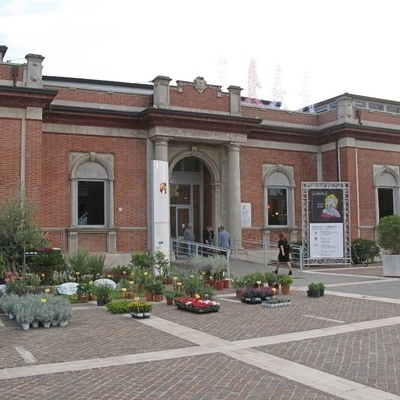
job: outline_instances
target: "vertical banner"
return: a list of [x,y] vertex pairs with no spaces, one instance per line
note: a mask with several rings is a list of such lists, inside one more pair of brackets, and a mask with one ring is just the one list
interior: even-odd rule
[[242,228],[252,227],[251,226],[251,203],[241,203],[241,224]]
[[321,188],[319,189],[309,189],[309,199],[310,203],[309,212],[309,222],[310,258],[344,258],[344,250],[343,223],[344,219],[343,210],[343,189],[332,188]]
[[161,250],[165,254],[167,259],[170,260],[170,201],[168,173],[168,162],[157,160],[151,160],[151,192],[150,196],[151,200],[151,237],[152,251]]

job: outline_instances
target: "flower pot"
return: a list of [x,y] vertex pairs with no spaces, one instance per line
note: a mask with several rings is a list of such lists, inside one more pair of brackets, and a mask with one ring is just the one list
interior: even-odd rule
[[103,306],[109,303],[110,301],[111,303],[111,299],[99,298],[97,300],[97,305],[99,306]]
[[290,291],[290,286],[288,285],[285,285],[281,286],[281,291],[282,295],[289,295]]
[[97,296],[94,294],[90,294],[89,299],[91,301],[96,301],[97,300]]
[[153,301],[153,293],[149,292],[146,292],[146,301]]
[[236,297],[239,299],[241,299],[243,294],[243,290],[242,289],[238,289],[234,292],[236,293]]
[[32,328],[38,328],[39,326],[39,321],[36,320],[32,322]]
[[224,282],[221,280],[215,280],[214,282],[214,286],[215,290],[223,290],[224,286]]
[[323,297],[324,295],[324,290],[320,290],[320,297]]
[[139,284],[138,287],[138,292],[144,292],[145,291],[144,284]]
[[64,326],[68,325],[68,321],[66,320],[63,320],[59,321],[60,328],[61,327],[66,327]]
[[148,318],[150,315],[150,313],[148,312],[144,312],[143,315],[144,318]]
[[223,288],[225,289],[229,288],[230,282],[230,280],[228,279],[224,279],[223,282]]
[[21,325],[23,330],[25,331],[29,330],[30,326],[30,323],[22,323]]
[[51,325],[51,321],[47,321],[49,322],[43,322],[44,329],[45,328],[50,328]]
[[317,291],[311,291],[311,297],[315,298],[319,298],[320,296],[320,292],[319,290]]
[[174,304],[173,297],[166,297],[167,306],[168,305],[172,305]]
[[153,297],[153,301],[156,302],[161,302],[163,299],[163,295],[161,294],[154,294]]
[[143,313],[131,313],[132,317],[135,318],[143,318]]

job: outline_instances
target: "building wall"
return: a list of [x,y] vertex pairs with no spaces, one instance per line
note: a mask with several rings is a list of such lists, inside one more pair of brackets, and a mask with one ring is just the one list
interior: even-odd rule
[[[301,239],[302,217],[301,182],[333,182],[342,181],[350,183],[350,221],[351,237],[374,238],[377,221],[374,179],[374,168],[378,165],[400,166],[400,114],[361,108],[360,104],[378,100],[347,94],[316,105],[316,109],[325,109],[320,114],[283,110],[258,103],[250,105],[240,99],[240,87],[229,87],[226,93],[217,85],[209,85],[205,81],[183,82],[171,86],[169,77],[157,77],[154,86],[65,78],[40,77],[33,82],[26,78],[30,60],[27,55],[28,64],[14,65],[0,62],[0,123],[3,139],[0,148],[0,200],[16,193],[20,184],[25,187],[28,200],[36,202],[38,206],[37,220],[52,245],[68,250],[69,236],[78,234],[77,245],[96,252],[106,252],[115,236],[116,252],[124,253],[149,249],[149,179],[148,164],[156,153],[155,143],[164,142],[166,158],[171,166],[182,157],[195,156],[202,160],[206,169],[204,175],[204,223],[228,225],[232,214],[229,188],[236,179],[230,168],[229,152],[232,147],[240,148],[240,164],[237,174],[240,190],[240,202],[252,204],[252,226],[239,232],[244,239],[263,240],[266,232],[274,233],[282,228],[265,226],[264,165],[282,166],[293,171],[294,187],[294,222],[285,229],[292,239]],[[102,229],[77,227],[71,219],[71,155],[76,153],[92,153],[113,156],[114,225]],[[35,66],[41,59],[36,57]]]

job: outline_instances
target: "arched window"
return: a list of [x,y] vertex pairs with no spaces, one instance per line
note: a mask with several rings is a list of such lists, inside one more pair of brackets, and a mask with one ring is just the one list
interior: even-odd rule
[[113,205],[113,157],[110,155],[101,155],[94,153],[79,154],[75,153],[71,158],[71,225],[74,226],[108,227],[113,225],[114,217],[112,203]]
[[379,166],[374,166],[375,170],[375,185],[376,191],[377,217],[377,223],[382,217],[397,214],[399,214],[399,199],[398,201],[399,193],[399,167]]
[[264,193],[265,205],[264,222],[265,226],[275,226],[288,227],[293,225],[294,217],[293,197],[294,193],[293,168],[279,165],[264,165]]

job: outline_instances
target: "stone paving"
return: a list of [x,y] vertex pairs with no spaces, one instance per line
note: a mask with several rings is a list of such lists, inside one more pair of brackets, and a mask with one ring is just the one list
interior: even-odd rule
[[[387,400],[400,398],[400,280],[395,278],[383,278],[381,266],[294,271],[295,282],[290,292],[291,306],[271,309],[257,305],[246,305],[237,300],[231,288],[217,294],[222,309],[217,313],[201,315],[186,313],[164,303],[155,303],[151,318],[137,321],[128,315],[112,315],[104,308],[91,303],[75,306],[72,320],[67,327],[37,328],[24,332],[16,323],[0,315],[0,400],[22,399],[69,400],[88,399],[171,399],[175,400],[228,399],[262,400],[267,399],[294,399],[305,400],[324,399]],[[305,289],[310,281],[326,283],[327,289],[324,297],[317,299],[306,297]]]

